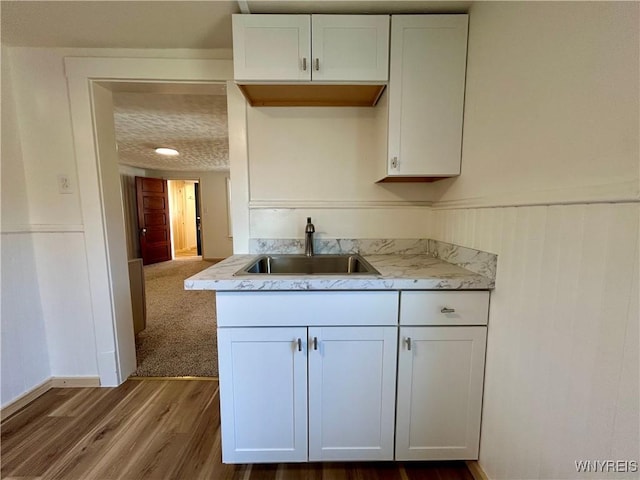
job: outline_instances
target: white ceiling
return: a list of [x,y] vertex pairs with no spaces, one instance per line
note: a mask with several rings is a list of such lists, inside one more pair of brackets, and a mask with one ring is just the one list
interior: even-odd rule
[[[116,139],[120,163],[145,169],[201,171],[206,170],[229,170],[226,91],[218,95],[171,94],[117,92],[113,93]],[[157,147],[167,147],[179,150],[180,156],[170,157],[158,154],[153,150]]]
[[[255,0],[249,1],[192,1],[184,0],[162,1],[50,1],[0,0],[1,44],[11,46],[84,48],[191,49],[232,49],[231,13],[262,13],[467,13],[471,2],[410,0],[286,1]],[[218,92],[195,95],[193,91],[176,92],[172,86],[126,85],[123,89],[115,85],[114,92],[116,133],[121,163],[139,167],[166,170],[228,170],[228,148],[226,94]],[[181,152],[180,157],[161,157],[152,150],[157,146],[172,146]]]

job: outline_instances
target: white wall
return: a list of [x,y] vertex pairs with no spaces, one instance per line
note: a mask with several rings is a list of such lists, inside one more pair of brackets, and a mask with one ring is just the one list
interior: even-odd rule
[[[457,179],[438,182],[443,201],[435,204],[429,219],[433,238],[498,254],[497,284],[491,300],[480,456],[480,464],[491,479],[603,478],[603,474],[584,475],[576,473],[575,460],[639,460],[638,264],[639,192],[638,101],[639,44],[637,3],[589,2],[561,3],[477,2],[471,9],[462,175]],[[605,478],[638,478],[635,472]],[[617,199],[620,203],[592,203]]]
[[1,66],[2,127],[1,136],[1,208],[0,263],[1,267],[0,328],[1,345],[0,350],[1,373],[0,402],[2,406],[46,380],[51,376],[46,334],[39,289],[33,242],[34,235],[28,231],[29,209],[20,135],[17,119],[7,52],[3,47],[2,52],[3,60]]
[[89,280],[86,261],[81,253],[84,249],[84,234],[80,232],[52,232],[35,234],[32,239],[34,247],[37,276],[37,282],[29,288],[39,291],[42,305],[42,316],[46,329],[47,347],[45,351],[49,357],[51,377],[98,376],[96,343],[89,289],[80,287],[88,284]]
[[33,235],[28,233],[11,233],[3,232],[1,237],[1,278],[2,284],[1,307],[1,373],[0,404],[3,406],[49,378],[51,374],[43,314],[38,288],[38,277],[33,250]]
[[214,259],[225,258],[233,254],[232,239],[229,235],[227,208],[227,193],[226,180],[229,176],[229,172],[200,171],[188,172],[147,170],[147,176],[152,177],[176,180],[184,179],[189,180],[199,180],[200,184],[201,204],[202,239],[203,245],[202,255],[204,259]]
[[425,212],[432,195],[430,186],[423,184],[376,184],[381,164],[386,162],[388,108],[385,94],[376,107],[298,107],[286,108],[248,107],[247,114],[250,226],[250,238],[303,238],[307,215],[312,217],[319,237],[404,238],[424,237],[426,233]]
[[[54,51],[37,49],[27,49],[8,48],[8,55],[3,56],[3,62],[9,61],[14,85],[14,95],[17,108],[17,119],[21,134],[21,141],[27,193],[29,200],[29,224],[77,226],[83,224],[76,178],[76,169],[74,157],[67,91],[61,56]],[[57,174],[65,174],[69,176],[73,194],[58,194]]]
[[[613,204],[441,210],[433,213],[434,238],[498,254],[497,283],[491,297],[480,457],[480,464],[491,479],[536,479],[583,478],[576,473],[574,460],[638,460],[638,401],[639,358],[638,353],[638,261],[638,224],[640,204]],[[636,473],[621,478],[638,478]]]
[[0,335],[1,339],[0,357],[1,371],[0,405],[4,405],[50,377],[50,370],[44,321],[42,313],[32,234],[28,232],[29,209],[20,135],[17,119],[7,50],[3,47],[1,69],[2,122],[1,141],[1,211],[2,233],[0,237],[1,289]]
[[[63,59],[67,56],[147,57],[168,58],[231,58],[230,51],[52,49],[12,47],[3,47],[2,54],[2,329],[2,406],[52,376],[98,376],[96,340],[87,265],[86,243],[79,191],[68,95]],[[73,194],[58,194],[57,177],[60,173],[70,176]],[[98,189],[96,185],[86,185],[86,189]]]
[[554,2],[550,5],[537,2],[476,2],[470,11],[462,170],[460,177],[435,183],[442,200],[454,206],[466,203],[479,204],[578,201],[599,199],[616,200],[632,197],[640,198],[638,183],[639,172],[638,141],[640,103],[638,98],[640,43],[638,37],[638,2]]

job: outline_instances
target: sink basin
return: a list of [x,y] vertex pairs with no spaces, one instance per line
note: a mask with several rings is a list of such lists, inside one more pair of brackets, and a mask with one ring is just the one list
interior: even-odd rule
[[376,275],[380,273],[375,269],[359,255],[317,255],[309,257],[304,255],[265,255],[257,258],[234,274],[237,275],[253,275],[257,274],[274,275],[328,275],[351,274],[369,274]]

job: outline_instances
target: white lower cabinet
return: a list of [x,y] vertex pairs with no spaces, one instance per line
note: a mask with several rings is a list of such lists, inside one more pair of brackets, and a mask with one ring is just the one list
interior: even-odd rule
[[399,336],[397,413],[396,422],[396,443],[395,460],[469,460],[478,458],[486,337],[486,326],[451,326],[440,327],[427,326],[423,327],[401,327]]
[[309,461],[344,460],[393,460],[397,327],[317,327],[309,329]]
[[226,360],[220,363],[220,385],[223,463],[298,462],[328,460],[393,460],[397,327],[381,327],[320,327],[218,328],[219,355]]
[[225,360],[219,364],[222,440],[222,458],[225,463],[300,462],[307,460],[307,366],[306,343],[307,329],[303,327],[291,327],[273,328],[218,328],[218,346],[220,358]]
[[404,460],[469,460],[478,458],[489,292],[395,291],[352,291],[344,292],[217,292],[219,367],[223,463]]

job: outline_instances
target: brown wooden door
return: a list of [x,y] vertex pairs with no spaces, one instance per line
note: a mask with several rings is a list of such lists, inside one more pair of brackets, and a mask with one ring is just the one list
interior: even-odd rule
[[140,246],[144,265],[167,261],[172,259],[171,246],[168,189],[167,181],[162,179],[140,177],[136,177],[136,188]]

